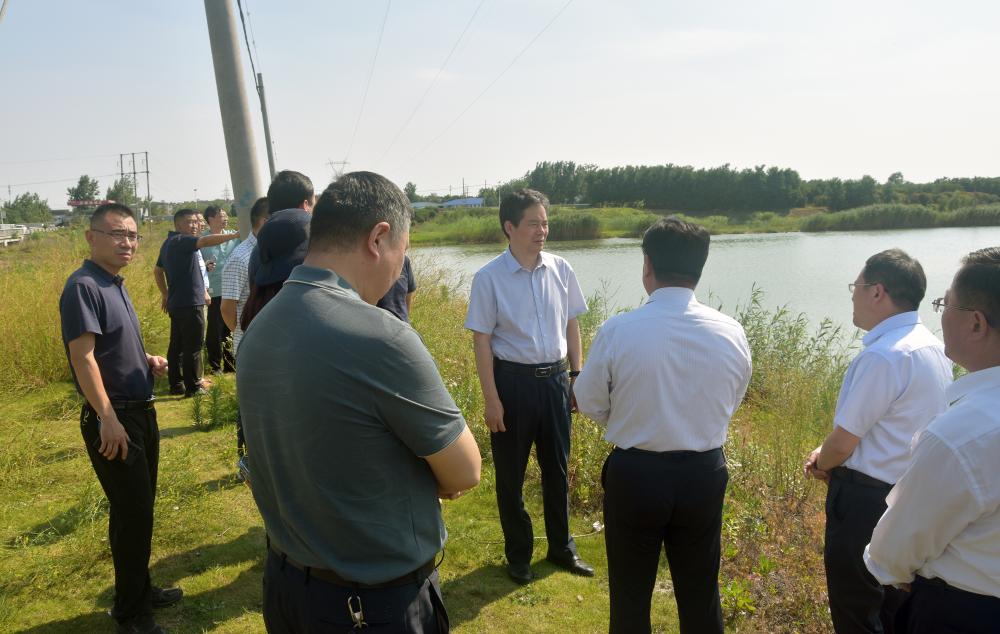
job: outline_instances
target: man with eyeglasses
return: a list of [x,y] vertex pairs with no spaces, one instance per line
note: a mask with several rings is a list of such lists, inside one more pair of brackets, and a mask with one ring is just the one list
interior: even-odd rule
[[152,608],[169,606],[182,599],[180,588],[161,589],[151,586],[148,566],[150,555],[158,461],[159,435],[153,400],[153,376],[163,376],[168,368],[165,358],[146,354],[137,317],[119,272],[133,261],[140,239],[132,210],[123,204],[112,203],[99,206],[92,215],[86,236],[91,256],[67,280],[59,304],[63,341],[77,389],[85,399],[80,418],[81,433],[94,470],[110,504],[109,539],[115,570],[114,604],[110,614],[118,623],[118,632],[163,632],[153,621]]
[[206,281],[201,269],[200,249],[221,244],[239,238],[239,234],[214,234],[198,236],[201,230],[201,215],[193,209],[182,209],[174,214],[174,231],[170,231],[160,250],[154,271],[154,276],[162,297],[160,306],[170,315],[170,338],[167,357],[169,368],[168,376],[171,394],[184,394],[187,398],[202,391],[202,349],[205,338],[205,323],[204,306],[211,301],[206,291]]
[[868,570],[882,583],[910,587],[909,598],[899,611],[897,622],[901,629],[914,634],[945,632],[994,633],[1000,625],[1000,482],[995,475],[1000,449],[1000,332],[997,328],[1000,317],[1000,248],[992,247],[967,254],[946,295],[934,302],[935,311],[940,311],[946,355],[969,372],[950,385],[945,393],[949,408],[916,437],[910,463],[887,499],[888,508],[877,524],[864,556]]
[[946,407],[944,390],[952,381],[952,369],[940,341],[922,324],[916,311],[926,290],[926,278],[919,262],[897,248],[870,256],[855,282],[847,286],[852,293],[854,325],[866,331],[861,352],[853,359],[845,375],[834,415],[834,428],[821,446],[810,454],[805,465],[805,474],[828,483],[824,556],[830,608],[834,629],[840,634],[848,632],[893,632],[894,613],[906,595],[893,588],[884,588],[866,569],[862,556],[874,528],[886,507],[886,496],[907,466],[912,438]]

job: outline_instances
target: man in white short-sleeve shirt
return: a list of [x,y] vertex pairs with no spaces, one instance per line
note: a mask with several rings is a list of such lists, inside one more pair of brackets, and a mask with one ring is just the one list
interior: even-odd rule
[[578,316],[587,310],[584,296],[571,266],[562,258],[542,251],[548,234],[548,200],[541,192],[525,189],[507,195],[500,204],[500,223],[509,240],[509,248],[478,271],[473,280],[465,328],[472,330],[477,369],[485,401],[485,421],[489,428],[496,475],[496,493],[510,577],[523,585],[535,578],[530,566],[533,549],[532,522],[524,507],[522,492],[525,472],[532,444],[540,467],[549,561],[578,575],[593,576],[593,568],[581,560],[569,531],[567,466],[570,444],[570,379],[580,373],[581,343]]
[[927,287],[921,264],[897,248],[870,256],[855,282],[851,284],[854,324],[867,332],[863,339],[864,348],[851,363],[845,375],[834,415],[834,428],[820,448],[811,453],[806,464],[806,474],[828,482],[824,555],[831,615],[836,632],[891,632],[895,611],[905,596],[893,588],[884,588],[865,568],[862,555],[877,521],[886,508],[886,495],[908,465],[911,439],[946,407],[944,392],[952,379],[952,367],[939,340],[922,324],[916,311]]

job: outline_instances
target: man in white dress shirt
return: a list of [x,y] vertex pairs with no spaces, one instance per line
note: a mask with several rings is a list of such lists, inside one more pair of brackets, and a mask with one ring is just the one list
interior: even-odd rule
[[499,206],[500,225],[509,239],[509,248],[479,270],[473,279],[465,328],[472,330],[477,369],[485,402],[485,420],[489,429],[496,476],[496,492],[510,578],[523,585],[535,578],[530,566],[533,550],[532,522],[524,507],[522,492],[525,472],[532,444],[535,448],[541,475],[548,561],[575,574],[592,577],[594,570],[580,558],[569,530],[567,466],[570,444],[570,378],[580,373],[581,343],[578,316],[587,310],[584,296],[571,266],[562,258],[542,251],[548,234],[548,200],[541,192],[525,189],[506,195]]
[[888,509],[878,522],[864,557],[867,567],[882,584],[912,585],[910,596],[898,613],[897,626],[913,634],[948,632],[984,633],[1000,631],[1000,481],[996,473],[1000,458],[1000,254],[1000,247],[975,251],[967,256],[944,298],[934,301],[935,310],[941,312],[946,355],[969,372],[946,389],[948,408],[914,439],[915,444],[910,463],[887,499]]
[[671,217],[657,221],[643,234],[643,283],[650,297],[645,306],[607,320],[596,337],[574,389],[579,410],[607,427],[605,438],[616,446],[603,466],[604,510],[610,586],[610,632],[630,633],[650,632],[650,605],[661,549],[665,548],[678,608],[681,632],[703,633],[724,631],[718,585],[723,500],[729,476],[722,449],[731,418],[743,399],[751,377],[751,356],[744,330],[737,321],[698,302],[693,293],[708,255],[710,235],[703,227]]
[[863,553],[877,521],[886,508],[885,498],[908,464],[912,437],[946,407],[944,390],[952,381],[952,367],[939,340],[922,324],[916,311],[926,291],[926,279],[920,263],[897,248],[870,256],[855,282],[849,285],[852,295],[854,324],[867,332],[862,341],[864,348],[851,363],[845,375],[834,415],[834,428],[821,447],[810,454],[805,465],[806,474],[828,482],[824,558],[832,622],[838,634],[893,632],[894,613],[906,595],[893,588],[885,588],[864,568]]

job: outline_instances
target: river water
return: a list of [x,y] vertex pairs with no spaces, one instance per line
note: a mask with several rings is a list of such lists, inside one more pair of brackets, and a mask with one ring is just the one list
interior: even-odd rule
[[[696,293],[699,300],[732,314],[738,304],[746,304],[754,287],[762,289],[765,308],[785,307],[793,313],[804,313],[814,325],[828,317],[852,336],[851,302],[847,284],[854,281],[868,256],[888,248],[899,247],[920,261],[928,278],[927,294],[919,309],[922,319],[931,330],[940,334],[940,318],[931,310],[930,301],[943,295],[960,263],[960,258],[971,250],[1000,245],[1000,227],[980,227],[859,232],[752,234],[713,236],[709,257]],[[641,280],[642,255],[639,239],[616,239],[547,243],[546,250],[566,258],[572,265],[587,296],[604,288],[615,308],[630,308],[642,303],[646,296]],[[503,249],[499,244],[438,247],[416,247],[411,250],[415,270],[422,266],[441,266],[456,273],[466,291],[474,273]]]

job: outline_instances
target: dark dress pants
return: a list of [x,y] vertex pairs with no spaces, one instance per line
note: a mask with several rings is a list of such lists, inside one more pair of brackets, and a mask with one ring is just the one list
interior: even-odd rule
[[[432,572],[427,578],[391,588],[368,589],[364,588],[354,589],[334,584],[312,576],[286,562],[277,554],[269,549],[263,579],[263,615],[266,628],[270,634],[312,634],[366,632],[371,634],[410,633],[447,634],[449,630],[447,613],[442,600],[437,571]],[[367,627],[356,630],[347,606],[353,596],[352,606],[360,603]]]
[[204,306],[194,306],[174,309],[170,310],[170,336],[167,356],[168,368],[168,378],[171,388],[183,387],[185,393],[193,393],[199,388],[202,375],[202,349],[204,345],[205,329]]
[[234,360],[229,340],[230,331],[221,316],[221,307],[222,297],[211,297],[211,302],[208,307],[205,345],[210,369],[214,372],[223,371],[232,373],[235,369]]
[[918,576],[913,583],[909,595],[897,612],[896,631],[908,634],[995,634],[1000,631],[1000,598],[966,591],[955,588],[938,579],[925,579]]
[[152,614],[149,564],[153,526],[153,511],[158,467],[159,437],[155,410],[115,410],[118,418],[132,442],[142,449],[130,466],[119,459],[111,461],[104,458],[92,444],[99,439],[99,427],[96,413],[88,404],[82,408],[80,423],[82,436],[95,473],[109,501],[109,540],[115,571],[115,595],[112,615],[119,623]]
[[835,631],[839,634],[856,633],[893,633],[896,612],[906,593],[894,588],[882,586],[868,571],[863,560],[864,549],[871,540],[874,528],[887,507],[885,499],[892,486],[845,467],[838,467],[832,474],[827,493],[824,557],[831,615]]
[[515,374],[494,366],[495,383],[504,409],[504,425],[507,431],[490,434],[491,446],[495,467],[497,504],[505,542],[505,552],[508,563],[514,565],[530,565],[533,552],[533,533],[531,519],[524,506],[523,487],[527,464],[533,443],[540,469],[546,537],[548,542],[548,557],[565,561],[577,555],[576,547],[569,532],[567,466],[570,447],[570,412],[568,375],[565,371],[543,378],[525,374]]
[[606,461],[603,472],[605,537],[608,560],[610,597],[610,632],[628,634],[651,632],[650,609],[661,549],[665,549],[678,610],[680,632],[695,634],[724,632],[718,582],[721,551],[722,506],[729,477],[722,449],[705,452],[649,452],[636,449],[614,449]]

